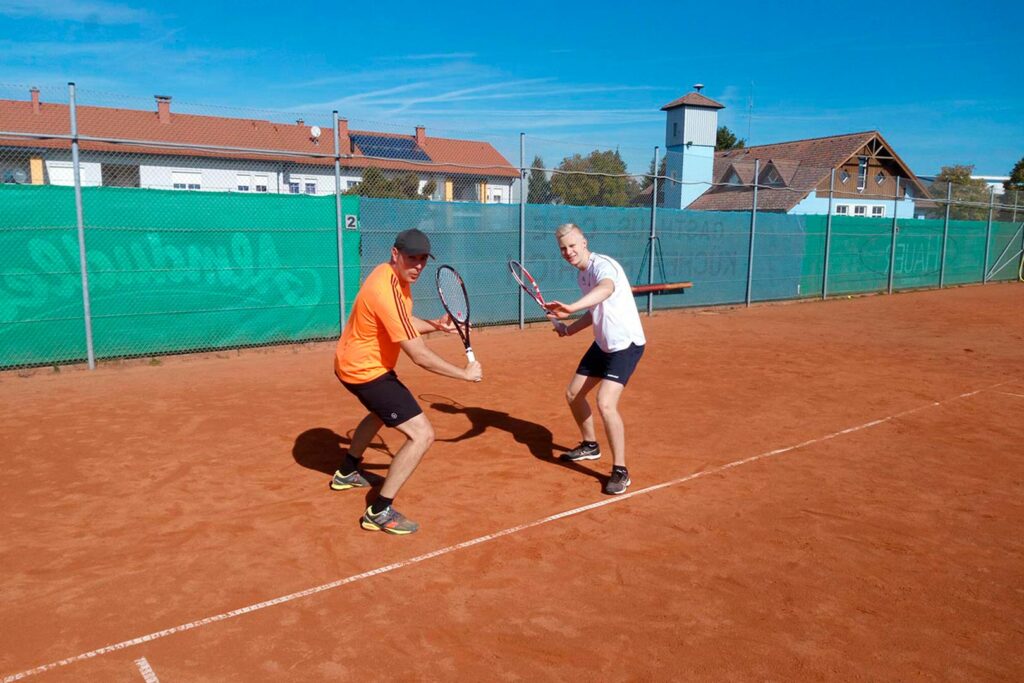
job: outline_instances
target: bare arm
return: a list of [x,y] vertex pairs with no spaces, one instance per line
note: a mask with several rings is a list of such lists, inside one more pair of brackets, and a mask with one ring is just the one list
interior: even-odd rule
[[479,381],[482,377],[482,369],[478,362],[469,363],[465,368],[460,368],[446,361],[427,347],[423,337],[416,338],[400,342],[401,348],[415,364],[431,372],[447,377],[468,381]]
[[454,333],[456,330],[449,315],[446,314],[436,319],[421,319],[415,316],[412,316],[413,325],[419,334],[427,334],[439,331],[447,333]]
[[591,308],[601,303],[613,294],[615,289],[614,283],[609,277],[599,281],[597,285],[590,292],[571,304],[566,304],[559,301],[548,302],[545,306],[551,314],[560,319],[565,319],[577,311]]

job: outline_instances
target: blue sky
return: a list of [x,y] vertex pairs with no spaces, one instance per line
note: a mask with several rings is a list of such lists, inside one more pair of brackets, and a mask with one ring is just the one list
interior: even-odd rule
[[941,165],[974,164],[978,174],[1005,175],[1024,154],[1024,75],[1020,48],[1024,9],[1019,2],[856,3],[852,2],[656,2],[652,3],[552,2],[483,3],[402,1],[302,4],[273,2],[221,3],[118,2],[114,0],[3,0],[0,4],[0,97],[27,97],[21,86],[40,85],[45,97],[60,95],[70,79],[79,85],[81,102],[150,109],[154,93],[172,95],[174,108],[219,115],[328,121],[334,108],[355,127],[409,132],[420,123],[432,134],[488,139],[516,163],[519,131],[527,132],[527,156],[540,153],[551,167],[568,153],[618,147],[636,173],[646,169],[655,145],[663,145],[664,115],[658,108],[703,82],[705,94],[727,105],[719,121],[755,144],[878,129],[917,174],[934,173]]

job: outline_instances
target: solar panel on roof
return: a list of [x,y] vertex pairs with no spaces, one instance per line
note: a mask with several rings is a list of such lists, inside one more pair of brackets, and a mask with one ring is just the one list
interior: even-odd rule
[[412,161],[431,161],[430,157],[418,146],[414,140],[407,138],[398,138],[383,136],[363,134],[351,134],[351,139],[364,156]]

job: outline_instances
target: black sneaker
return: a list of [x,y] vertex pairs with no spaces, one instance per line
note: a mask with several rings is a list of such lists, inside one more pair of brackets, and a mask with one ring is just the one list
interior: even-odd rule
[[625,493],[628,487],[631,483],[628,473],[617,470],[613,470],[609,479],[604,488],[605,494],[616,495]]
[[598,445],[589,446],[586,442],[581,442],[578,446],[567,452],[560,455],[560,460],[567,462],[575,462],[585,460],[595,460],[602,457]]

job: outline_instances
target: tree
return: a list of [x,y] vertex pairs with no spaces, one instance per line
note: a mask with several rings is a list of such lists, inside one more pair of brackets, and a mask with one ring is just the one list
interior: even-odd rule
[[551,192],[561,204],[581,206],[587,205],[598,206],[628,206],[639,190],[639,186],[627,173],[626,166],[618,151],[602,151],[595,150],[586,157],[577,154],[563,159],[550,182]]
[[393,178],[387,178],[381,170],[372,166],[364,170],[362,181],[348,190],[345,194],[374,198],[423,199],[429,199],[436,189],[436,184],[433,180],[426,183],[421,194],[419,187],[419,178],[414,172],[405,172]]
[[[950,218],[960,220],[986,220],[988,213],[987,206],[990,200],[990,193],[984,180],[971,178],[974,169],[974,165],[956,165],[952,166],[943,166],[929,189],[931,196],[938,199],[946,199],[948,183],[952,183],[952,204],[950,210]],[[963,205],[969,202],[976,205]]]
[[730,131],[728,127],[723,125],[717,128],[715,151],[722,151],[732,149],[739,149],[745,147],[745,139],[738,139],[736,135]]
[[[645,190],[653,184],[653,177],[655,174],[655,161],[652,157],[647,173],[642,178],[640,184],[640,189]],[[667,177],[667,156],[662,156],[656,175],[660,176],[659,184],[664,185],[664,178]]]
[[551,191],[551,185],[545,172],[543,159],[538,155],[533,160],[528,180],[528,195],[527,202],[534,204],[546,204],[551,203],[552,198]]
[[1013,192],[1024,194],[1024,157],[1022,157],[1014,166],[1010,173],[1009,179],[1004,182],[1004,189],[1009,200],[1013,201]]

